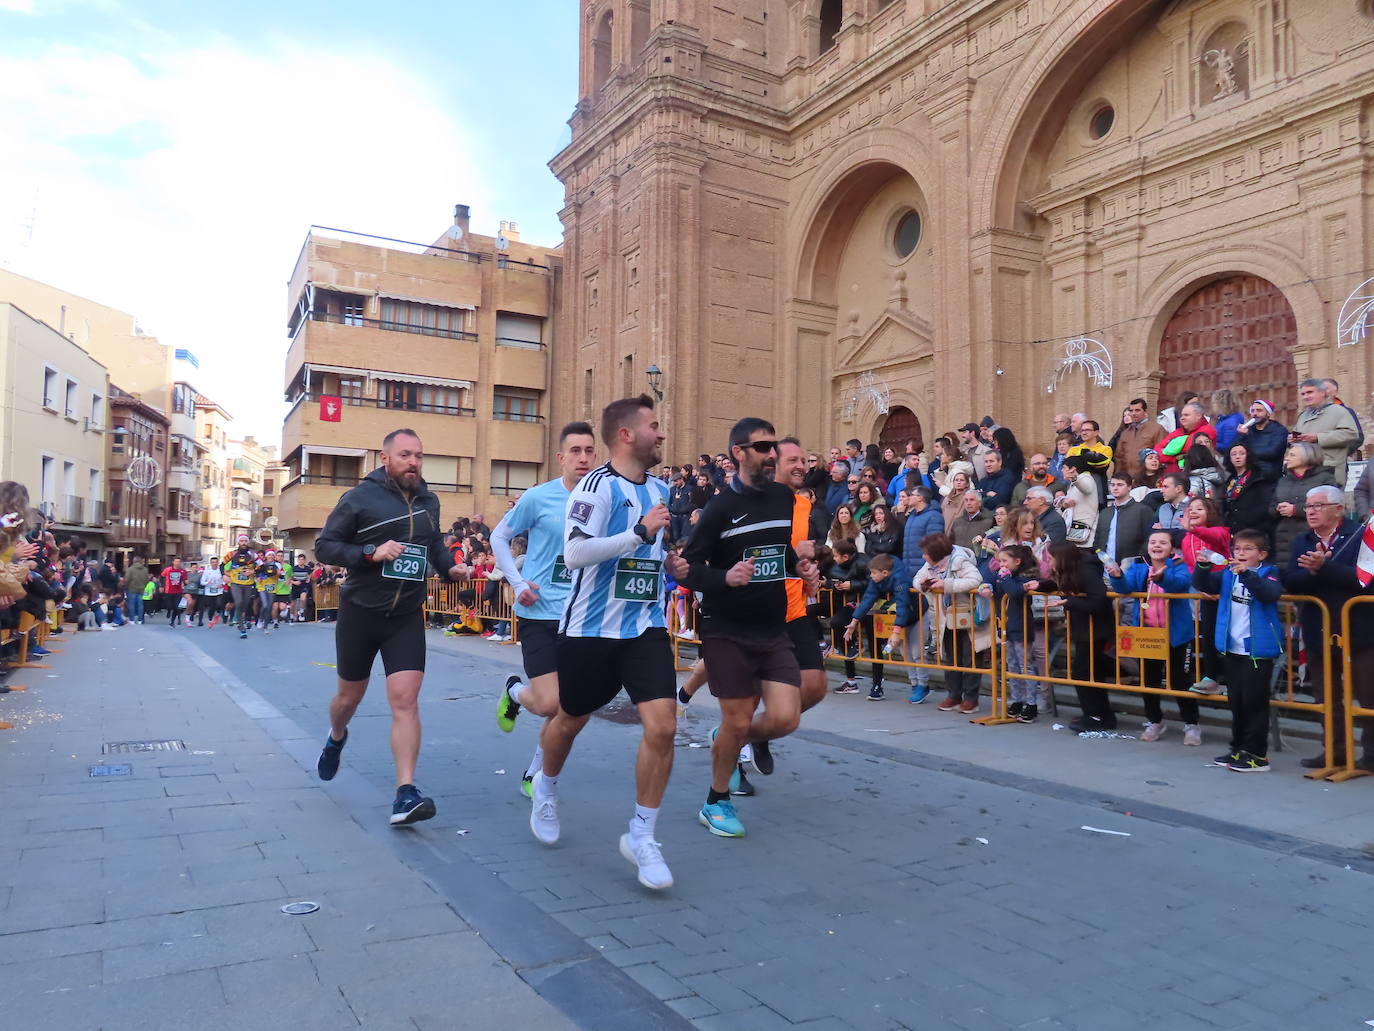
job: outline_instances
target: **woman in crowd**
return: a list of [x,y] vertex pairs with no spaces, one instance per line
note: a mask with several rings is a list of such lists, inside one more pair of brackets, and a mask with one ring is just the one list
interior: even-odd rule
[[1307,491],[1318,486],[1334,486],[1343,489],[1344,485],[1337,482],[1332,467],[1323,464],[1322,451],[1318,445],[1310,443],[1295,443],[1289,445],[1284,458],[1284,471],[1275,486],[1274,498],[1275,530],[1275,551],[1273,563],[1282,569],[1287,569],[1294,540],[1308,529],[1304,508]]
[[1214,391],[1211,395],[1211,417],[1216,429],[1218,453],[1225,455],[1237,438],[1237,430],[1246,417],[1240,410],[1240,403],[1233,391],[1223,388]]
[[[855,503],[853,514],[862,531],[867,532],[872,523],[872,512],[875,506],[880,503],[881,495],[879,489],[873,482],[871,475],[867,478],[862,478],[855,494]],[[865,468],[862,473],[868,474],[872,471]]]
[[1013,480],[1018,481],[1022,479],[1025,473],[1026,463],[1025,457],[1019,444],[1012,430],[1004,426],[998,426],[992,430],[992,437],[993,445],[1000,454],[1002,459],[1003,468],[1010,472]]
[[1050,457],[1048,472],[1055,477],[1063,478],[1063,464],[1067,457],[1068,453],[1074,442],[1073,433],[1065,431],[1056,435],[1054,445],[1054,452]]
[[932,621],[939,634],[939,661],[968,669],[946,669],[945,678],[948,695],[938,707],[940,711],[973,712],[977,710],[982,674],[974,670],[988,667],[988,650],[991,645],[991,621],[978,624],[975,611],[975,593],[983,582],[971,555],[966,549],[956,547],[949,534],[930,534],[920,542],[924,563],[914,577],[914,588],[924,595],[932,613]]
[[[898,473],[900,469],[900,462],[894,449],[890,446],[882,449],[880,459],[876,464],[880,476],[884,482],[890,484],[892,480]],[[876,451],[875,445],[869,445]]]
[[[962,462],[962,457],[956,444],[946,435],[936,439],[934,444],[935,456],[928,467],[928,474],[938,489],[944,489],[951,471],[951,467]],[[966,463],[962,463],[968,468],[971,476],[971,467]]]
[[[1182,556],[1191,575],[1202,555],[1220,555],[1219,564],[1225,564],[1231,557],[1231,534],[1224,524],[1217,505],[1208,499],[1196,497],[1189,501],[1184,511],[1181,524],[1184,531],[1182,543]],[[1198,681],[1189,689],[1205,694],[1219,694],[1219,678],[1222,674],[1223,661],[1212,642],[1217,614],[1217,601],[1203,600],[1199,605],[1199,638],[1196,644],[1197,653],[1196,670],[1200,675]]]
[[1224,463],[1230,475],[1224,491],[1224,524],[1232,535],[1243,529],[1253,529],[1265,534],[1272,541],[1274,517],[1274,483],[1260,474],[1253,464],[1250,447],[1243,437],[1238,437],[1229,450]]
[[941,506],[945,521],[946,533],[951,530],[955,522],[964,513],[964,497],[971,489],[972,473],[971,466],[965,462],[958,462],[951,470],[944,486],[941,491],[943,495]]
[[1081,706],[1081,715],[1069,724],[1074,733],[1115,730],[1117,724],[1107,689],[1082,683],[1107,679],[1110,674],[1110,663],[1104,651],[1113,636],[1112,612],[1099,566],[1090,553],[1066,541],[1050,544],[1053,585],[1041,584],[1041,590],[1052,590],[1063,598],[1060,604],[1065,613],[1070,654],[1070,679],[1081,682],[1074,686]]
[[865,554],[871,558],[879,554],[888,554],[900,557],[902,546],[902,526],[885,504],[878,503],[872,507],[870,524],[863,532],[865,543]]
[[846,502],[837,508],[825,545],[833,550],[840,540],[847,540],[854,544],[857,552],[863,554],[865,546],[865,538],[854,516],[854,508]]
[[1153,448],[1144,448],[1139,451],[1141,471],[1137,487],[1133,491],[1142,489],[1146,492],[1157,489],[1159,485],[1159,480],[1163,473],[1163,468],[1158,452]]
[[[1139,605],[1121,603],[1122,623],[1154,628],[1168,628],[1169,650],[1168,660],[1148,659],[1141,661],[1141,686],[1182,691],[1189,690],[1192,675],[1190,655],[1194,634],[1193,603],[1185,599],[1165,599],[1157,595],[1192,593],[1192,580],[1186,564],[1175,552],[1172,531],[1157,528],[1148,535],[1145,560],[1124,570],[1115,563],[1107,568],[1114,592],[1125,594],[1146,594],[1146,599]],[[1147,721],[1141,735],[1142,742],[1158,741],[1166,732],[1160,695],[1147,693],[1142,698]],[[1177,698],[1178,710],[1184,725],[1184,745],[1195,746],[1202,744],[1198,702],[1190,698]]]
[[1095,536],[1101,507],[1098,480],[1090,470],[1089,460],[1083,454],[1066,457],[1060,474],[1067,485],[1065,495],[1059,503],[1068,532],[1068,542],[1091,553],[1094,549]]

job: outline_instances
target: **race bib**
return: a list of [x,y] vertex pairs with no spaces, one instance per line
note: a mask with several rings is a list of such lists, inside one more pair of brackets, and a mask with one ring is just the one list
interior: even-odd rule
[[419,544],[405,543],[401,546],[405,549],[402,555],[384,562],[382,568],[382,576],[387,578],[410,581],[423,581],[426,568],[427,556],[426,549]]
[[754,561],[755,570],[750,583],[763,583],[785,580],[785,547],[780,545],[748,547],[744,552],[743,559]]
[[653,602],[658,599],[662,561],[657,559],[623,558],[616,562],[613,598],[618,601],[642,603]]
[[552,581],[556,584],[571,584],[573,580],[572,572],[566,567],[564,556],[560,554],[556,557],[552,572]]

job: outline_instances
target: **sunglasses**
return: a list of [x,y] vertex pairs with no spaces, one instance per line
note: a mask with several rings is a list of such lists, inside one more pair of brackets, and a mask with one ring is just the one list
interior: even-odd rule
[[760,440],[751,442],[742,443],[736,446],[753,450],[756,454],[768,454],[778,449],[778,442],[775,440]]

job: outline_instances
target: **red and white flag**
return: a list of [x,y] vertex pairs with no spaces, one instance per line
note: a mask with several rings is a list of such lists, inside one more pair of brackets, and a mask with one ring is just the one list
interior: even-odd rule
[[1374,580],[1374,513],[1363,527],[1361,535],[1361,543],[1356,562],[1356,575],[1362,587],[1368,588]]
[[322,395],[320,401],[319,417],[321,421],[340,422],[342,405],[340,396]]

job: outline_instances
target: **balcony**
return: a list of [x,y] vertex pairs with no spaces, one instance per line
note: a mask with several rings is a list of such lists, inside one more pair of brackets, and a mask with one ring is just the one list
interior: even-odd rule
[[540,390],[547,390],[547,361],[543,345],[534,345],[524,341],[508,341],[498,337],[493,359],[491,381],[498,384]]
[[104,501],[73,495],[64,495],[52,504],[52,516],[55,523],[67,526],[91,526],[103,528],[105,517]]
[[487,446],[486,450],[491,458],[507,461],[529,462],[542,464],[545,460],[545,428],[542,422],[494,420],[488,425]]
[[302,322],[291,342],[287,357],[285,389],[289,389],[305,363],[379,372],[392,371],[413,374],[420,370],[441,369],[446,378],[475,379],[478,367],[479,347],[475,333],[443,331],[378,320],[350,318],[345,324],[343,315],[326,318],[317,312],[311,319]]
[[193,464],[173,460],[168,466],[166,473],[166,485],[169,490],[198,494],[201,489],[200,472]]
[[178,537],[189,540],[193,533],[193,524],[189,518],[182,519],[178,518],[168,518],[166,522],[166,531],[169,536]]
[[369,398],[345,398],[339,422],[326,422],[319,418],[319,394],[302,395],[288,414],[283,427],[283,452],[289,454],[303,444],[327,445],[377,450],[386,434],[402,426],[415,429],[429,452],[439,454],[473,455],[476,449],[476,413],[474,409],[420,405],[415,408],[393,407],[390,402]]

